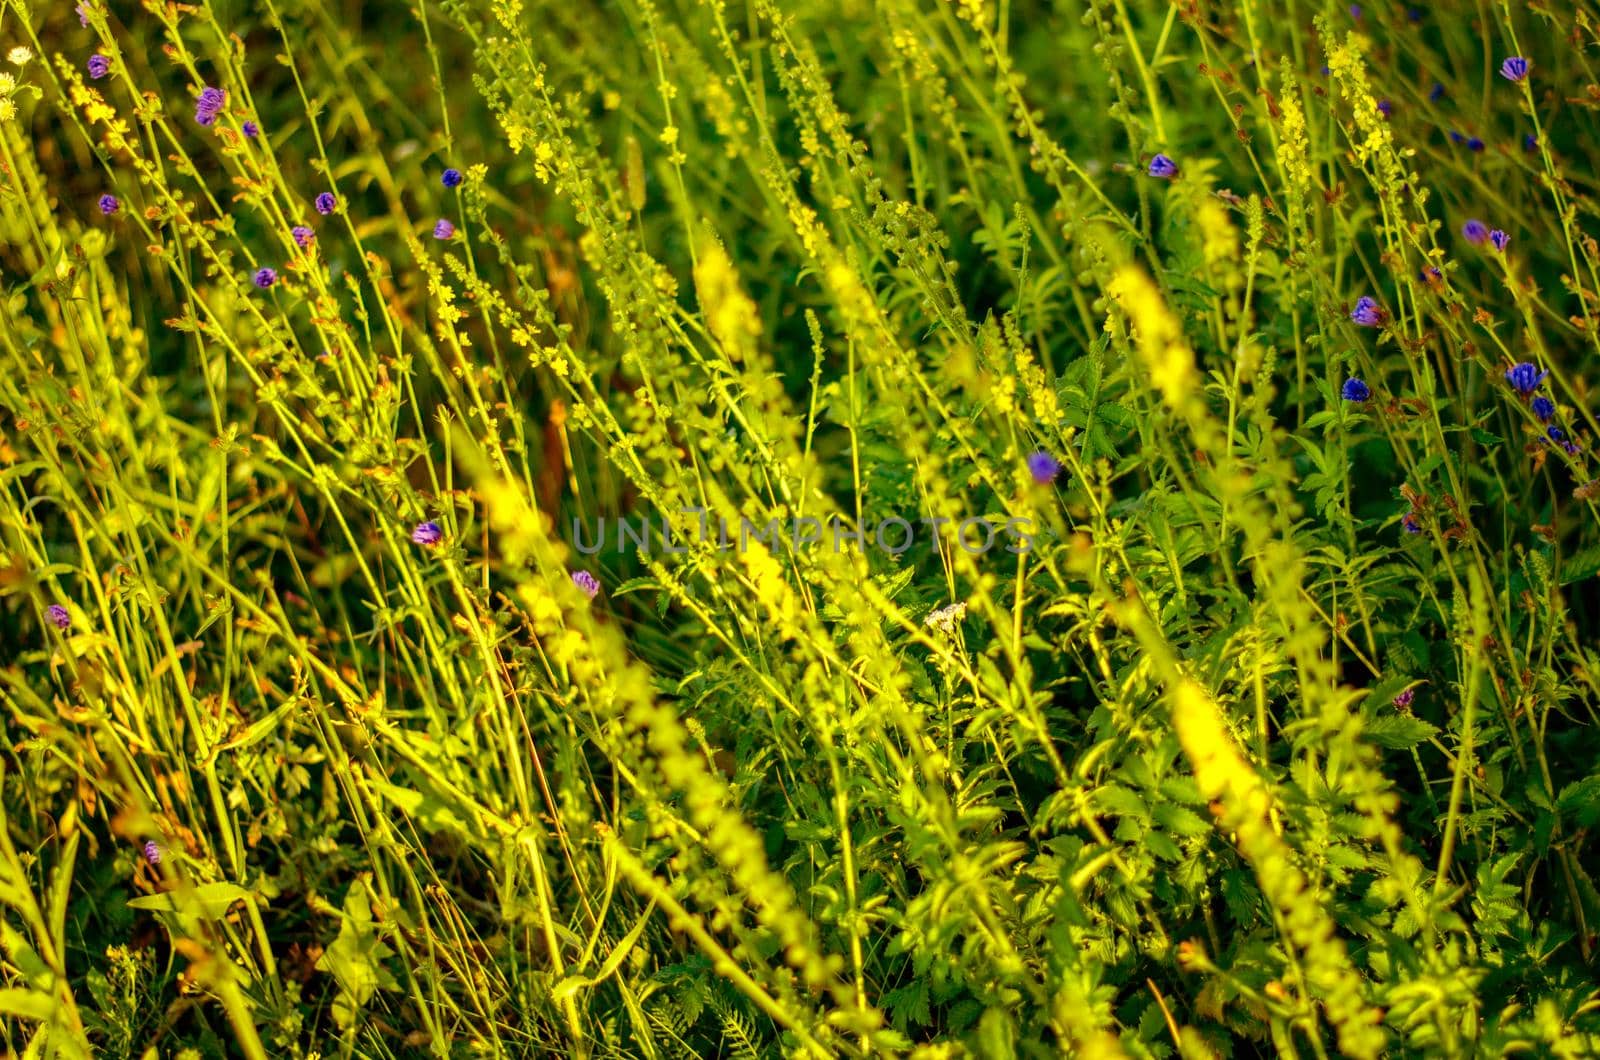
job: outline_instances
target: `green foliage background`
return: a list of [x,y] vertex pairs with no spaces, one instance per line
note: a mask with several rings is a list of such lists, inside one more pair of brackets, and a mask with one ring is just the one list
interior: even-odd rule
[[[0,89],[0,793],[0,1037],[14,1056],[889,1056],[1594,1055],[1600,1051],[1596,527],[1592,377],[1600,344],[1594,4],[1157,3],[1152,0],[684,0],[170,4],[1,2]],[[697,527],[811,518],[871,529],[893,516],[917,529],[909,551],[777,539],[721,551]],[[687,549],[573,549],[572,525],[667,520]],[[955,527],[975,516],[1034,527],[1033,550],[962,548]],[[1551,424],[1506,379],[1516,361],[1536,365]],[[205,85],[228,93],[213,126],[193,120]],[[1471,217],[1509,235],[1504,250],[1462,236]],[[1036,450],[1064,465],[1048,484],[1028,474]],[[1349,316],[1362,295],[1385,311],[1377,328]],[[1532,61],[1526,81],[1497,72],[1509,55]],[[1176,160],[1175,180],[1147,174],[1156,152]]]

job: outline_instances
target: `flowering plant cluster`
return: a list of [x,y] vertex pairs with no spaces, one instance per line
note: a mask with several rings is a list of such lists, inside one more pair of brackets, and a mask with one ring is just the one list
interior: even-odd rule
[[7,5],[0,42],[0,705],[10,738],[0,780],[0,1030],[19,1056],[1099,1057],[1600,1055],[1600,467],[1600,242],[1591,14],[1566,4],[1268,7],[1092,0],[1087,5],[681,3],[453,0],[389,19],[336,3]]

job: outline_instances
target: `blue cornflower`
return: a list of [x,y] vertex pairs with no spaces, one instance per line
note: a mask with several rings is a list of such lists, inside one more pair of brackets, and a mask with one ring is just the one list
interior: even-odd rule
[[1446,93],[1445,86],[1439,82],[1435,82],[1431,87],[1429,93],[1429,100],[1436,103],[1442,99]]
[[1536,365],[1528,362],[1520,362],[1505,371],[1505,377],[1509,384],[1523,396],[1531,395],[1548,375],[1549,371],[1540,372]]
[[269,288],[275,284],[278,278],[277,272],[269,267],[263,267],[256,272],[253,277],[253,284],[259,288],[264,289]]
[[258,124],[252,120],[245,120],[241,126],[241,130],[246,137],[250,138],[254,138],[258,136],[260,130]]
[[433,230],[433,235],[436,240],[447,240],[453,237],[456,229],[452,222],[447,219],[439,219],[436,224]]
[[1462,227],[1462,235],[1467,241],[1475,245],[1482,245],[1489,237],[1489,230],[1485,224],[1477,219],[1469,219]]
[[143,851],[143,855],[146,861],[151,865],[156,865],[160,864],[162,854],[160,846],[153,840],[149,840],[144,844]]
[[1508,234],[1502,230],[1494,229],[1489,232],[1488,238],[1497,251],[1504,252],[1509,244],[1510,238]]
[[330,192],[324,192],[315,197],[314,204],[315,208],[320,215],[331,215],[337,207],[337,198]]
[[311,228],[302,225],[300,226],[294,226],[291,230],[291,235],[295,243],[303,249],[309,246],[315,239],[315,233]]
[[50,622],[59,630],[64,631],[68,630],[71,624],[70,612],[61,604],[51,604],[47,609],[47,616]]
[[441,180],[444,186],[448,188],[453,188],[459,186],[462,182],[464,178],[462,173],[458,169],[452,168],[446,168],[441,176]]
[[1062,465],[1050,453],[1043,451],[1037,451],[1026,457],[1026,465],[1034,481],[1040,484],[1047,484],[1053,481],[1060,472]]
[[91,56],[87,61],[86,65],[89,76],[96,80],[103,78],[110,72],[110,61],[106,56],[97,53]]
[[117,213],[120,208],[120,202],[114,195],[108,194],[103,194],[98,201],[98,206],[103,215],[109,216]]
[[1386,99],[1378,101],[1377,108],[1385,118],[1392,116],[1393,106],[1389,100]]
[[1564,439],[1564,432],[1557,426],[1551,425],[1546,428],[1546,432],[1547,436],[1552,443],[1561,443]]
[[1513,56],[1504,60],[1500,68],[1500,74],[1510,82],[1522,82],[1527,76],[1530,64],[1527,59],[1519,56]]
[[1480,138],[1475,136],[1468,139],[1466,143],[1467,148],[1474,152],[1482,152],[1485,148],[1485,142]]
[[1356,403],[1364,403],[1372,396],[1369,386],[1362,380],[1356,377],[1351,377],[1344,382],[1341,389],[1341,397],[1346,401]]
[[437,523],[430,521],[425,521],[416,525],[411,534],[411,540],[418,545],[431,546],[440,542],[443,537],[443,531]]
[[1382,323],[1385,315],[1383,310],[1374,299],[1368,296],[1362,296],[1357,301],[1350,314],[1350,318],[1358,325],[1368,327],[1376,327]]
[[1158,153],[1152,157],[1148,164],[1147,171],[1150,176],[1163,179],[1170,179],[1176,176],[1179,171],[1177,164],[1168,156],[1163,153]]
[[1531,410],[1541,422],[1548,423],[1554,416],[1556,412],[1556,405],[1552,399],[1542,394],[1534,398],[1531,403]]
[[600,588],[598,581],[590,572],[582,570],[572,572],[571,581],[592,600],[598,593]]

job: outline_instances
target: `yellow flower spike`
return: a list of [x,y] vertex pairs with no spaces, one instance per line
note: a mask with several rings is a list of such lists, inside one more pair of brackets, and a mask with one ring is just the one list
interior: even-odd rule
[[1120,306],[1134,335],[1136,348],[1151,383],[1171,409],[1189,418],[1196,414],[1198,403],[1199,378],[1195,368],[1193,353],[1182,332],[1181,324],[1168,308],[1159,290],[1139,266],[1125,265],[1115,271],[1109,290]]
[[1300,953],[1309,987],[1323,1004],[1337,1033],[1341,1050],[1352,1058],[1375,1058],[1382,1055],[1387,1037],[1380,1026],[1381,1013],[1364,1002],[1361,977],[1357,974],[1331,920],[1295,862],[1293,851],[1278,834],[1272,822],[1272,797],[1265,784],[1238,749],[1214,700],[1193,680],[1181,677],[1169,693],[1174,729],[1193,768],[1201,795],[1222,805],[1221,826],[1236,834],[1239,850],[1253,868],[1264,895],[1284,919],[1292,942]]
[[721,244],[709,239],[702,249],[694,269],[695,283],[706,325],[731,360],[737,363],[746,360],[755,340],[762,333],[759,313],[754,303],[742,290],[732,263]]

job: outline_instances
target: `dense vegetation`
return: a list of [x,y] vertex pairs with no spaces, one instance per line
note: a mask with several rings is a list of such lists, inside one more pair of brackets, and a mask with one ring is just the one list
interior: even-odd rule
[[1090,1057],[1596,1055],[1600,1050],[1600,521],[1594,374],[1600,367],[1599,10],[1593,2],[1405,5],[1121,0],[423,0],[416,6],[309,0],[200,3],[0,0],[0,1040],[13,1056]]

